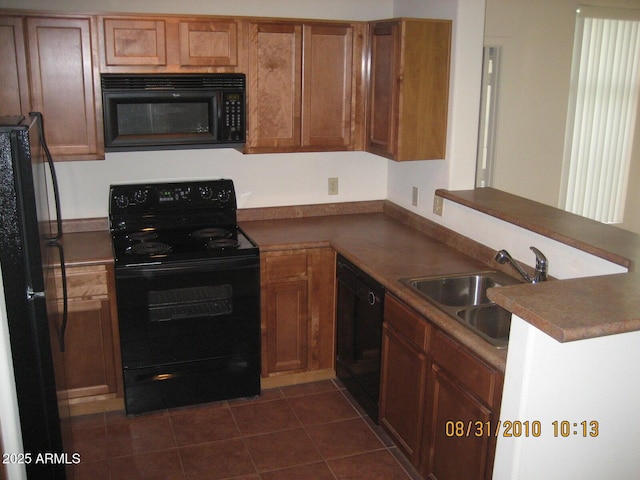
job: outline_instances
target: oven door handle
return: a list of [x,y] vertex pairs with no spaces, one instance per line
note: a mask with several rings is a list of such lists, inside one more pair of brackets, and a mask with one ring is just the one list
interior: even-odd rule
[[214,261],[200,260],[183,262],[161,263],[163,262],[128,265],[116,267],[116,275],[121,278],[128,278],[151,274],[162,274],[183,273],[226,270],[244,268],[259,268],[259,256],[252,256],[250,257],[233,257],[225,259],[215,259]]

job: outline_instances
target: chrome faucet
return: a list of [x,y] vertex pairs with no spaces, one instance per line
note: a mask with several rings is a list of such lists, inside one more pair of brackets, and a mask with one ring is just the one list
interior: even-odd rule
[[498,263],[502,264],[509,262],[513,267],[522,277],[527,283],[536,283],[548,280],[547,279],[548,262],[544,254],[536,248],[532,246],[530,248],[534,253],[536,257],[536,263],[534,276],[532,277],[526,272],[522,268],[511,256],[506,250],[501,250],[496,254],[495,259]]

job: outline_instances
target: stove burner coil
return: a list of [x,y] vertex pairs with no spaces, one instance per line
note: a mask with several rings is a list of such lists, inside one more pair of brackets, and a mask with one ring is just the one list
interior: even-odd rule
[[224,238],[220,239],[214,239],[210,240],[207,244],[207,249],[230,248],[236,248],[240,245],[238,241],[232,238]]
[[170,246],[160,242],[142,242],[144,243],[136,244],[126,249],[127,253],[137,255],[151,255],[164,254],[170,252],[171,250]]
[[216,228],[212,227],[210,228],[204,228],[193,232],[192,236],[196,238],[215,239],[226,239],[232,237],[232,232],[225,228]]
[[151,240],[157,238],[157,234],[155,232],[147,231],[144,231],[140,232],[135,232],[127,235],[126,237],[128,240],[133,241],[146,242]]

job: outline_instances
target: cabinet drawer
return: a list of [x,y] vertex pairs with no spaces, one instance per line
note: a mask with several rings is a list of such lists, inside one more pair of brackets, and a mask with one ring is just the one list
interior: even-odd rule
[[416,347],[422,351],[427,351],[429,339],[429,326],[425,319],[401,303],[393,297],[388,295],[385,300],[385,310],[384,317],[385,321],[406,339],[413,343]]
[[[68,296],[70,299],[75,298],[106,298],[108,294],[108,286],[106,265],[96,265],[95,266],[77,267],[67,267],[66,271]],[[56,269],[56,284],[58,291],[58,297],[62,299],[62,283],[60,270]]]
[[463,384],[489,406],[493,408],[501,396],[502,374],[483,363],[442,332],[437,331],[433,348],[433,361],[445,370],[453,377]]
[[266,257],[266,266],[267,282],[290,280],[290,281],[303,279],[307,277],[308,265],[308,260],[307,251],[301,253],[289,255],[270,255]]

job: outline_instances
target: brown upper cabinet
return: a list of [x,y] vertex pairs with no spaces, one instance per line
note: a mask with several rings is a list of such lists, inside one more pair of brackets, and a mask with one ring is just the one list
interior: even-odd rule
[[242,21],[220,17],[146,17],[134,18],[127,16],[100,17],[102,48],[102,60],[101,71],[110,73],[125,72],[185,73],[192,72],[242,72],[241,63],[242,57],[241,44]]
[[0,70],[0,109],[0,115],[11,115],[22,114],[31,110],[29,91],[23,18],[15,16],[0,16],[0,56],[2,63]]
[[104,159],[101,112],[99,97],[98,76],[95,59],[95,34],[94,21],[91,17],[12,16],[1,15],[0,20],[2,65],[0,76],[3,88],[0,97],[0,115],[26,115],[30,111],[42,112],[45,122],[45,133],[50,151],[55,160]]
[[30,74],[31,109],[42,112],[45,123],[45,134],[51,153],[55,160],[97,159],[104,158],[102,135],[101,103],[98,93],[98,73],[94,59],[95,31],[93,19],[89,17],[26,17],[26,25],[28,52],[27,61]]
[[445,158],[451,33],[451,20],[395,19],[369,23],[354,22],[167,15],[41,15],[8,11],[0,15],[0,85],[0,115],[13,115],[34,110],[43,111],[48,142],[56,160],[104,158],[101,97],[99,73],[247,73],[247,138],[244,153],[364,150],[399,161]]
[[271,22],[257,21],[250,24],[248,88],[249,116],[248,120],[249,132],[246,151],[250,153],[263,152],[354,150],[363,148],[363,74],[357,67],[362,63],[365,24]]
[[367,151],[399,161],[410,160],[444,159],[446,143],[451,32],[452,21],[446,20],[397,19],[370,23],[369,50],[370,69],[369,80],[366,143]]

